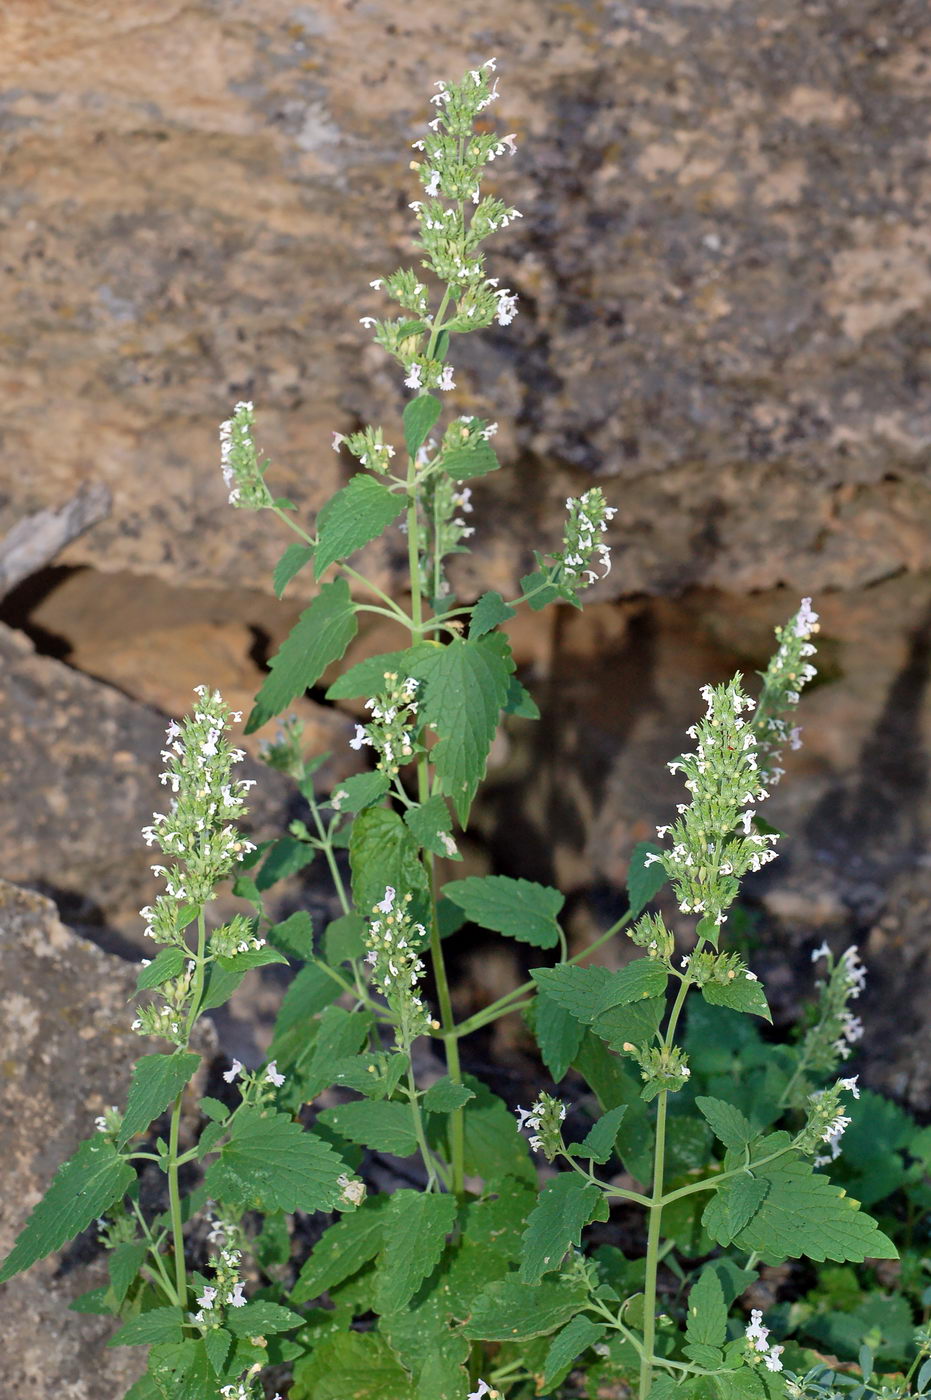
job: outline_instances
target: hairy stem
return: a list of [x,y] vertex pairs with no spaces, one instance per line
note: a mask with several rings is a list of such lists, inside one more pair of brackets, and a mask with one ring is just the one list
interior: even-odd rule
[[658,1256],[661,1233],[661,1222],[663,1206],[663,1188],[668,1091],[662,1090],[658,1096],[658,1101],[651,1205],[649,1209],[649,1217],[644,1290],[644,1313],[643,1350],[641,1359],[639,1400],[647,1400],[652,1383],[652,1370],[654,1358]]

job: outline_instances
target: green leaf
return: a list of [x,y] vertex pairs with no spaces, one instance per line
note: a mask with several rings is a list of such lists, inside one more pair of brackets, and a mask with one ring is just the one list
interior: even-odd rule
[[341,782],[335,790],[346,795],[341,798],[339,810],[354,814],[380,800],[390,788],[390,780],[387,774],[380,770],[373,770],[355,775]]
[[527,1140],[518,1130],[516,1118],[504,1102],[479,1080],[470,1075],[464,1075],[463,1080],[476,1096],[464,1106],[464,1162],[466,1173],[480,1177],[485,1181],[508,1176],[536,1185],[537,1173],[530,1156]]
[[136,1178],[133,1168],[118,1155],[111,1141],[99,1133],[80,1144],[74,1155],[59,1167],[44,1197],[34,1208],[0,1270],[0,1282],[4,1282],[54,1251],[87,1227],[125,1193]]
[[[452,820],[446,800],[441,794],[435,794],[422,804],[405,809],[403,818],[418,845],[425,848],[435,854],[449,858],[450,854],[440,834],[452,832]],[[452,858],[462,859],[458,855]]]
[[213,1121],[224,1123],[230,1115],[230,1109],[228,1105],[210,1096],[205,1096],[199,1100],[198,1107],[203,1115]]
[[508,694],[503,708],[505,713],[528,719],[540,719],[540,713],[539,708],[530,693],[516,677],[512,675],[509,680]]
[[130,1139],[145,1130],[178,1096],[200,1063],[200,1055],[177,1049],[174,1054],[148,1054],[133,1064],[133,1081],[130,1085],[123,1122],[115,1147],[125,1148]]
[[330,1006],[323,1011],[317,1023],[316,1041],[298,1060],[294,1072],[302,1098],[308,1103],[333,1082],[331,1072],[333,1065],[348,1056],[354,1055],[364,1041],[372,1022],[370,1012],[349,1012],[340,1007]]
[[308,843],[291,836],[283,836],[272,843],[261,868],[255,876],[255,885],[258,891],[263,892],[271,887],[280,880],[295,874],[306,867],[315,859],[316,849]]
[[710,1236],[718,1243],[726,1246],[750,1222],[761,1206],[769,1190],[769,1182],[747,1175],[742,1175],[725,1182],[713,1195],[702,1215],[702,1224]]
[[417,662],[425,656],[431,655],[436,649],[435,643],[421,643],[414,647],[399,651],[382,654],[367,658],[351,667],[335,680],[326,693],[326,699],[346,699],[373,696],[385,690],[385,674],[391,672],[403,676],[414,675]]
[[537,1284],[546,1272],[558,1270],[567,1250],[580,1245],[582,1228],[593,1219],[608,1220],[608,1209],[605,1196],[598,1187],[572,1172],[563,1172],[548,1182],[530,1216],[524,1236],[520,1277],[526,1283]]
[[725,1343],[727,1326],[727,1309],[720,1281],[713,1269],[706,1268],[689,1293],[686,1336],[689,1343],[699,1343],[714,1347],[720,1347]]
[[139,971],[136,986],[137,991],[148,990],[159,986],[179,975],[183,969],[187,954],[179,947],[170,946],[161,949],[155,958]]
[[649,1182],[653,1168],[654,1132],[647,1108],[640,1096],[640,1082],[591,1032],[585,1031],[579,1052],[572,1062],[594,1091],[604,1112],[625,1103],[628,1110],[620,1126],[616,1147],[625,1166],[643,1183]]
[[543,992],[539,990],[534,1006],[534,1030],[542,1059],[554,1082],[559,1083],[565,1076],[580,1046],[584,1030],[584,1026],[565,1009]]
[[338,578],[324,586],[308,608],[302,612],[296,624],[270,663],[270,671],[259,692],[245,727],[245,733],[251,733],[279,714],[295,699],[316,684],[328,665],[341,658],[357,630],[357,618],[346,579]]
[[311,1300],[332,1289],[356,1273],[382,1250],[383,1238],[385,1197],[368,1200],[357,1210],[343,1217],[328,1228],[303,1266],[290,1296],[293,1303],[297,1305]]
[[485,441],[480,441],[471,445],[449,449],[443,453],[440,463],[441,468],[455,481],[461,481],[485,475],[499,468],[500,464],[495,453]]
[[614,1008],[662,996],[666,989],[668,974],[666,966],[658,960],[642,957],[612,973],[600,996],[595,1016]]
[[534,1286],[521,1282],[517,1275],[511,1275],[488,1286],[474,1301],[472,1312],[463,1329],[466,1337],[490,1341],[521,1341],[551,1333],[569,1321],[585,1305],[588,1291],[579,1283],[547,1281]]
[[297,974],[289,986],[281,1005],[275,1025],[275,1040],[297,1023],[309,1020],[336,1000],[342,990],[339,983],[323,968],[316,963],[308,963]]
[[744,1147],[755,1135],[754,1129],[740,1110],[723,1100],[699,1095],[694,1102],[716,1136],[726,1147],[736,1149]]
[[201,1400],[216,1394],[215,1373],[202,1338],[155,1346],[149,1356],[149,1370],[164,1400]]
[[301,1314],[268,1300],[260,1299],[246,1303],[245,1307],[229,1309],[227,1316],[226,1325],[235,1336],[239,1337],[276,1335],[302,1325],[305,1320]]
[[117,1302],[122,1304],[130,1287],[147,1255],[149,1245],[144,1241],[126,1241],[115,1246],[108,1254],[107,1263],[111,1286]]
[[426,872],[419,858],[418,849],[412,835],[398,814],[387,808],[368,808],[359,814],[353,824],[349,848],[353,895],[357,908],[364,916],[371,912],[376,904],[384,899],[386,889],[393,886],[400,894],[411,893],[414,898],[410,911],[412,918],[425,922],[429,893]]
[[310,914],[304,910],[298,910],[281,922],[270,927],[266,935],[267,941],[273,946],[291,957],[305,961],[309,960],[313,955],[314,931]]
[[314,550],[313,546],[294,542],[287,547],[275,568],[273,576],[273,590],[276,597],[280,600],[288,584],[313,558]]
[[425,1093],[421,1106],[429,1112],[449,1113],[463,1106],[475,1097],[474,1091],[462,1084],[454,1081],[447,1075],[436,1081]]
[[581,967],[571,964],[561,964],[555,967],[531,969],[531,976],[539,990],[583,1025],[591,1024],[601,1009],[600,1000],[611,981],[612,974],[609,969],[599,966]]
[[431,647],[409,672],[424,682],[420,713],[440,738],[431,755],[443,791],[453,802],[461,825],[465,825],[472,799],[485,771],[487,757],[507,695],[514,664],[505,635],[498,632],[477,640],[454,639],[447,647]]
[[112,1315],[115,1310],[112,1300],[112,1294],[109,1286],[104,1286],[95,1289],[89,1290],[73,1299],[68,1305],[68,1309],[77,1313],[96,1315]]
[[319,1114],[319,1120],[349,1141],[380,1151],[388,1152],[400,1157],[408,1157],[416,1152],[418,1146],[409,1106],[400,1103],[360,1100],[325,1109]]
[[233,1339],[231,1333],[224,1328],[212,1328],[205,1333],[202,1338],[204,1347],[213,1370],[216,1375],[220,1374],[230,1350]]
[[709,1004],[723,1006],[737,1011],[759,1015],[771,1024],[772,1018],[762,986],[758,980],[738,974],[733,982],[721,983],[709,981],[700,988],[704,999]]
[[[808,1164],[788,1154],[772,1162],[754,1169],[755,1176],[769,1183],[769,1192],[750,1222],[733,1237],[740,1248],[757,1252],[765,1263],[781,1263],[784,1259],[806,1256],[817,1261],[860,1262],[867,1258],[898,1258],[898,1251],[872,1218],[859,1210],[858,1203],[832,1184],[826,1176],[814,1172]],[[762,1141],[771,1150],[776,1150],[783,1140],[788,1144],[788,1134],[778,1133]]]
[[559,927],[556,918],[564,903],[564,897],[558,890],[529,881],[502,876],[473,876],[445,884],[443,894],[464,910],[468,919],[484,928],[493,930],[541,948],[553,947],[558,941]]
[[273,964],[287,966],[288,958],[273,947],[267,946],[262,948],[250,949],[228,955],[217,955],[216,963],[223,970],[243,975],[248,970]]
[[469,636],[471,640],[477,639],[494,629],[500,623],[516,615],[516,610],[504,601],[500,593],[492,590],[482,595],[475,604],[472,611],[469,628]]
[[413,1385],[407,1373],[391,1352],[385,1339],[376,1332],[343,1332],[329,1337],[318,1344],[308,1361],[299,1363],[288,1400],[416,1400]]
[[618,1105],[607,1112],[595,1123],[582,1142],[572,1147],[572,1155],[581,1158],[591,1159],[601,1164],[607,1163],[614,1151],[616,1140],[621,1123],[627,1111],[628,1105]]
[[327,962],[333,967],[362,955],[364,951],[363,937],[366,926],[364,919],[358,913],[351,913],[339,917],[328,924],[324,934],[324,946]]
[[404,1306],[437,1264],[445,1246],[446,1238],[454,1226],[457,1212],[457,1200],[452,1194],[431,1194],[421,1191],[401,1189],[393,1192],[385,1212],[384,1251],[377,1270],[375,1297],[375,1308],[380,1314],[389,1313]]
[[442,409],[441,400],[428,393],[422,393],[407,403],[403,411],[402,420],[406,447],[409,456],[414,457],[427,438],[432,428],[440,416]]
[[340,1197],[339,1177],[346,1173],[346,1164],[328,1144],[296,1123],[286,1114],[243,1106],[230,1121],[231,1138],[221,1149],[220,1158],[208,1168],[204,1181],[205,1189],[210,1196],[232,1206],[265,1211],[313,1211],[334,1209]]
[[606,1329],[606,1324],[597,1322],[581,1314],[574,1318],[554,1337],[547,1353],[541,1384],[543,1389],[548,1389],[564,1380],[575,1359],[602,1338]]
[[520,578],[522,595],[534,595],[526,599],[532,611],[541,611],[552,602],[564,597],[562,591],[548,582],[548,575],[540,570]]
[[667,881],[669,875],[660,861],[646,863],[646,857],[651,854],[661,853],[661,848],[652,842],[641,842],[636,845],[632,851],[628,868],[627,887],[629,902],[629,914],[632,920],[647,906]]
[[364,472],[360,472],[351,478],[347,485],[330,498],[317,517],[318,540],[314,567],[315,579],[319,579],[332,564],[348,557],[381,534],[398,516],[404,508],[405,500]]
[[640,1045],[652,1040],[666,1009],[666,996],[651,997],[625,1005],[618,1005],[597,1014],[592,1022],[592,1031],[613,1049],[621,1053],[626,1042]]
[[179,1307],[158,1307],[150,1310],[127,1322],[107,1343],[107,1347],[112,1347],[180,1342],[182,1335],[182,1326],[184,1315]]

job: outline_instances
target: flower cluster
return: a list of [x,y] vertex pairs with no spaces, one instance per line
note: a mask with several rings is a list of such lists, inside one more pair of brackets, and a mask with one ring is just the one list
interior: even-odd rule
[[755,729],[741,715],[754,704],[742,691],[739,676],[725,686],[701,688],[707,707],[705,718],[687,731],[696,742],[696,749],[669,763],[670,772],[683,771],[691,803],[678,805],[679,818],[673,825],[656,828],[660,839],[671,834],[672,851],[646,856],[647,864],[660,860],[673,882],[681,911],[704,914],[700,933],[715,942],[718,926],[726,921],[725,911],[737,895],[739,877],[776,857],[769,844],[777,838],[771,833],[761,834],[754,829],[755,804],[768,797],[758,768]]
[[[241,713],[231,713],[217,690],[211,694],[204,685],[194,688],[200,700],[193,716],[167,726],[168,747],[161,754],[167,766],[160,776],[173,794],[168,813],[154,813],[153,823],[142,831],[148,845],[157,844],[168,859],[176,861],[170,868],[153,864],[152,871],[165,877],[168,901],[201,904],[209,898],[215,885],[230,874],[234,867],[255,845],[243,839],[234,823],[245,815],[244,795],[254,782],[232,779],[232,767],[246,756],[243,750],[231,748],[227,736],[231,720],[240,721]],[[166,896],[160,896],[155,908],[140,911],[152,923],[146,934],[168,943],[178,939],[162,935],[176,929],[176,909],[164,907]]]
[[252,402],[238,402],[235,407],[233,417],[223,422],[220,428],[221,468],[225,482],[229,490],[229,503],[240,508],[257,510],[271,505],[273,500],[263,477],[270,462],[260,463],[252,437],[254,410]]
[[185,1044],[187,1039],[187,1018],[193,986],[195,963],[193,959],[188,959],[181,973],[161,984],[158,990],[162,999],[161,1004],[152,1003],[138,1006],[136,1016],[130,1028],[140,1035],[157,1037],[168,1040],[178,1046]]
[[807,660],[816,650],[810,639],[819,629],[818,614],[811,609],[811,598],[805,597],[794,617],[785,626],[774,629],[778,645],[762,677],[763,686],[754,725],[758,744],[758,757],[761,776],[770,786],[778,781],[784,770],[778,765],[786,743],[795,750],[801,747],[801,731],[784,717],[798,703],[802,687],[816,676],[816,668]]
[[[382,428],[365,427],[362,431],[347,435],[336,432],[332,433],[332,446],[337,453],[344,444],[362,467],[383,474],[389,471],[391,458],[395,455],[394,447],[384,442]],[[371,323],[374,318],[364,317],[362,323]]]
[[859,998],[865,985],[866,971],[855,945],[849,946],[836,962],[826,942],[812,952],[813,963],[825,958],[828,963],[827,976],[818,982],[819,998],[812,1023],[806,1031],[798,1050],[798,1067],[791,1086],[794,1092],[787,1096],[795,1107],[803,1107],[806,1101],[812,1078],[816,1081],[835,1072],[840,1062],[849,1059],[853,1047],[864,1035],[862,1020],[848,1009],[849,1001]]
[[762,1325],[762,1311],[756,1309],[751,1311],[751,1322],[746,1328],[745,1334],[749,1352],[749,1359],[756,1361],[762,1359],[767,1369],[773,1372],[780,1372],[784,1368],[780,1358],[785,1347],[778,1345],[770,1345],[768,1341],[769,1329]]
[[644,914],[628,931],[628,936],[635,945],[645,948],[648,957],[662,960],[668,963],[674,951],[675,940],[673,934],[667,929],[661,915],[655,914]]
[[273,1096],[270,1090],[282,1087],[287,1077],[278,1071],[276,1061],[270,1061],[263,1071],[248,1072],[238,1059],[234,1059],[229,1070],[223,1073],[223,1079],[229,1084],[241,1078],[241,1086],[244,1097],[248,1096],[250,1102],[260,1103]]
[[241,1252],[224,1244],[214,1261],[215,1275],[213,1284],[204,1284],[196,1300],[199,1311],[191,1316],[191,1321],[206,1329],[222,1326],[226,1308],[244,1307],[247,1301],[239,1272],[241,1261]]
[[537,1097],[530,1110],[526,1110],[518,1106],[516,1113],[519,1131],[528,1128],[534,1130],[529,1139],[532,1150],[542,1152],[548,1161],[552,1161],[559,1152],[563,1151],[562,1124],[566,1116],[566,1105],[556,1098],[544,1092]]
[[691,1072],[687,1062],[688,1058],[684,1050],[677,1046],[643,1044],[639,1046],[626,1041],[622,1047],[623,1051],[638,1062],[644,1086],[642,1097],[648,1101],[662,1091],[676,1092],[682,1089],[690,1078]]
[[372,720],[368,725],[357,724],[355,737],[349,741],[351,748],[358,750],[365,746],[371,746],[378,755],[377,768],[392,777],[397,775],[401,766],[411,761],[420,750],[414,739],[414,732],[418,728],[416,695],[420,681],[410,677],[400,680],[395,672],[385,672],[385,691],[366,701],[365,708],[371,711]]
[[724,986],[733,984],[740,979],[753,982],[758,980],[756,974],[748,970],[745,964],[738,954],[734,953],[717,954],[706,950],[682,957],[682,968],[687,969],[691,980],[700,987],[713,983]]
[[292,714],[281,720],[276,731],[275,740],[261,740],[259,747],[259,754],[263,762],[277,771],[283,772],[299,782],[305,775],[305,766],[302,744],[304,724],[296,715]]
[[818,1167],[827,1165],[841,1154],[840,1140],[852,1120],[844,1111],[845,1106],[840,1095],[846,1091],[858,1100],[860,1095],[856,1076],[838,1080],[832,1087],[809,1094],[807,1106],[807,1122],[796,1139],[796,1144],[802,1152],[815,1152],[822,1143],[827,1144],[829,1151],[814,1157],[814,1165]]
[[600,538],[607,530],[608,524],[616,513],[616,508],[607,506],[601,488],[591,488],[579,498],[566,498],[568,517],[564,534],[564,549],[559,557],[562,567],[561,582],[567,583],[574,589],[584,588],[596,582],[599,576],[592,567],[595,562],[601,567],[603,577],[610,572],[610,547]]
[[366,961],[372,969],[372,981],[385,997],[398,1025],[401,1048],[407,1051],[415,1038],[437,1027],[419,994],[419,985],[426,968],[418,953],[418,949],[428,937],[423,924],[411,922],[407,910],[412,898],[408,892],[398,901],[396,889],[388,886],[383,899],[374,906],[365,940],[367,951]]
[[258,920],[249,918],[243,915],[236,915],[229,923],[220,927],[213,932],[210,939],[210,949],[217,957],[234,957],[238,954],[259,950],[265,946],[265,940],[256,936]]

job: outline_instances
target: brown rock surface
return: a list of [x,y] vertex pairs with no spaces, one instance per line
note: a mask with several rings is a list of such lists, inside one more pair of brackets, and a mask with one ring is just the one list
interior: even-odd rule
[[[4,1091],[0,1105],[0,1139],[3,1145],[4,1190],[0,1207],[0,1258],[6,1255],[33,1206],[40,1200],[58,1167],[94,1129],[94,1118],[112,1103],[124,1104],[131,1064],[139,1051],[140,1040],[130,1032],[127,1001],[135,984],[135,970],[75,935],[60,922],[51,901],[0,880],[0,979],[6,991],[0,1036]],[[82,1244],[44,1260],[0,1288],[0,1329],[4,1338],[3,1393],[71,1400],[117,1400],[144,1369],[139,1348],[106,1349],[104,1344],[114,1330],[113,1319],[67,1312],[71,1299],[107,1281],[102,1257]]]
[[[931,33],[923,0],[878,9],[870,0],[826,1],[565,4],[552,0],[472,1],[453,15],[441,6],[257,0],[249,6],[128,0],[122,6],[7,0],[0,57],[5,290],[0,291],[6,462],[0,531],[30,510],[59,504],[90,478],[112,488],[114,515],[68,549],[67,560],[185,580],[266,587],[281,544],[274,522],[228,511],[216,462],[216,424],[238,396],[254,397],[277,485],[313,512],[347,469],[329,449],[329,433],[373,416],[397,430],[398,380],[356,322],[380,306],[368,280],[410,256],[408,144],[424,123],[431,81],[497,53],[503,74],[502,121],[521,138],[517,163],[496,176],[526,216],[493,250],[494,272],[523,297],[515,327],[461,342],[456,406],[501,419],[501,451],[517,472],[482,489],[495,517],[483,523],[475,579],[513,575],[529,547],[557,537],[564,491],[604,477],[617,504],[618,565],[604,592],[671,592],[693,584],[731,589],[852,587],[928,564],[928,355]],[[382,578],[394,570],[395,544],[373,551]]]

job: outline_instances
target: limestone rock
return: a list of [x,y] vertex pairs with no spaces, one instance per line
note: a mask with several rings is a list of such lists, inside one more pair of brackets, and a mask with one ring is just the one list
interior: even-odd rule
[[[312,515],[350,467],[329,450],[329,434],[371,418],[398,433],[399,378],[356,322],[382,308],[368,281],[411,257],[409,144],[426,121],[431,83],[496,53],[503,77],[500,120],[519,137],[520,155],[494,178],[526,216],[491,250],[492,272],[522,296],[516,325],[456,344],[456,408],[498,418],[508,473],[481,486],[477,558],[464,583],[494,585],[518,572],[530,548],[558,541],[564,494],[599,478],[621,509],[614,528],[619,561],[602,594],[671,593],[691,585],[741,591],[790,583],[800,592],[853,587],[929,565],[927,300],[931,183],[926,156],[929,29],[923,0],[878,9],[870,0],[825,1],[565,4],[555,0],[467,0],[451,31],[442,7],[265,1],[229,8],[204,0],[70,6],[11,0],[1,58],[6,278],[0,296],[5,447],[0,533],[32,510],[58,507],[89,479],[111,488],[114,514],[67,550],[67,560],[191,581],[266,588],[282,542],[276,522],[227,508],[217,463],[216,426],[239,396],[253,398],[276,486]],[[400,536],[373,550],[370,565],[389,582],[403,551]]]

